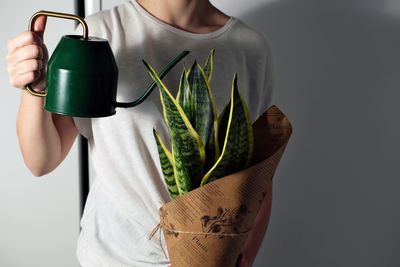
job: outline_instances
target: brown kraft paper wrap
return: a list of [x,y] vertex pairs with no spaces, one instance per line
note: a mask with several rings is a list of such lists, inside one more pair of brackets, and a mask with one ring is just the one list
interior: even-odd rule
[[262,201],[267,194],[266,189],[271,182],[276,169],[290,137],[292,128],[288,119],[276,106],[272,106],[263,113],[253,125],[254,139],[254,148],[252,162],[249,168],[213,181],[165,204],[160,209],[160,226],[163,231],[172,267],[234,267],[260,207]]

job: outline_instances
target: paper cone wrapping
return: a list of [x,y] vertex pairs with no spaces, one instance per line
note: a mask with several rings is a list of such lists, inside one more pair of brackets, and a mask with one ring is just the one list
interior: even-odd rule
[[160,209],[160,224],[164,234],[171,263],[173,267],[230,267],[234,267],[263,200],[267,193],[266,190],[267,186],[271,181],[292,132],[292,128],[288,119],[276,106],[272,106],[253,124],[254,138],[254,149],[251,167],[244,170],[216,180],[192,191],[165,204]]

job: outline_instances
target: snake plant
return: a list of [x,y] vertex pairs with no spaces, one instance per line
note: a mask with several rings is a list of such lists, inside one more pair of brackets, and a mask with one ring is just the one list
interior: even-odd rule
[[253,132],[249,112],[245,102],[239,92],[236,73],[233,80],[230,99],[218,117],[217,107],[211,90],[210,83],[213,73],[213,67],[214,50],[211,51],[203,68],[195,61],[189,70],[184,69],[181,76],[178,93],[174,97],[151,66],[147,62],[143,61],[151,76],[158,86],[163,110],[164,119],[169,129],[171,144],[171,152],[165,145],[157,131],[153,129],[163,174],[170,195],[173,199],[209,182],[246,168],[249,164],[253,149]]

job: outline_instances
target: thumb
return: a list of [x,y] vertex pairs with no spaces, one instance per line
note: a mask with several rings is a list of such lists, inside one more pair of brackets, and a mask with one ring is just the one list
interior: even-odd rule
[[246,259],[243,255],[244,254],[240,254],[240,255],[237,261],[236,266],[237,267],[250,267],[250,265]]
[[43,41],[43,37],[46,25],[47,20],[47,16],[39,16],[34,22],[33,28],[34,32],[36,32],[40,37]]

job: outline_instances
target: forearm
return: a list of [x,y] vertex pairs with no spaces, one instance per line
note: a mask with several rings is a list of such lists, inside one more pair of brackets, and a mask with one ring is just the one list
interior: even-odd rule
[[263,200],[259,211],[257,215],[252,229],[249,234],[247,238],[244,246],[242,252],[243,255],[250,264],[253,264],[259,249],[263,241],[269,221],[272,203],[272,181],[268,184],[265,198]]
[[22,91],[20,106],[17,118],[17,133],[21,151],[25,162],[28,167],[35,176],[41,176],[51,171],[59,164],[61,156],[61,143],[59,134],[53,122],[51,113],[50,113],[43,109],[43,102],[44,98],[32,96],[26,91]]

